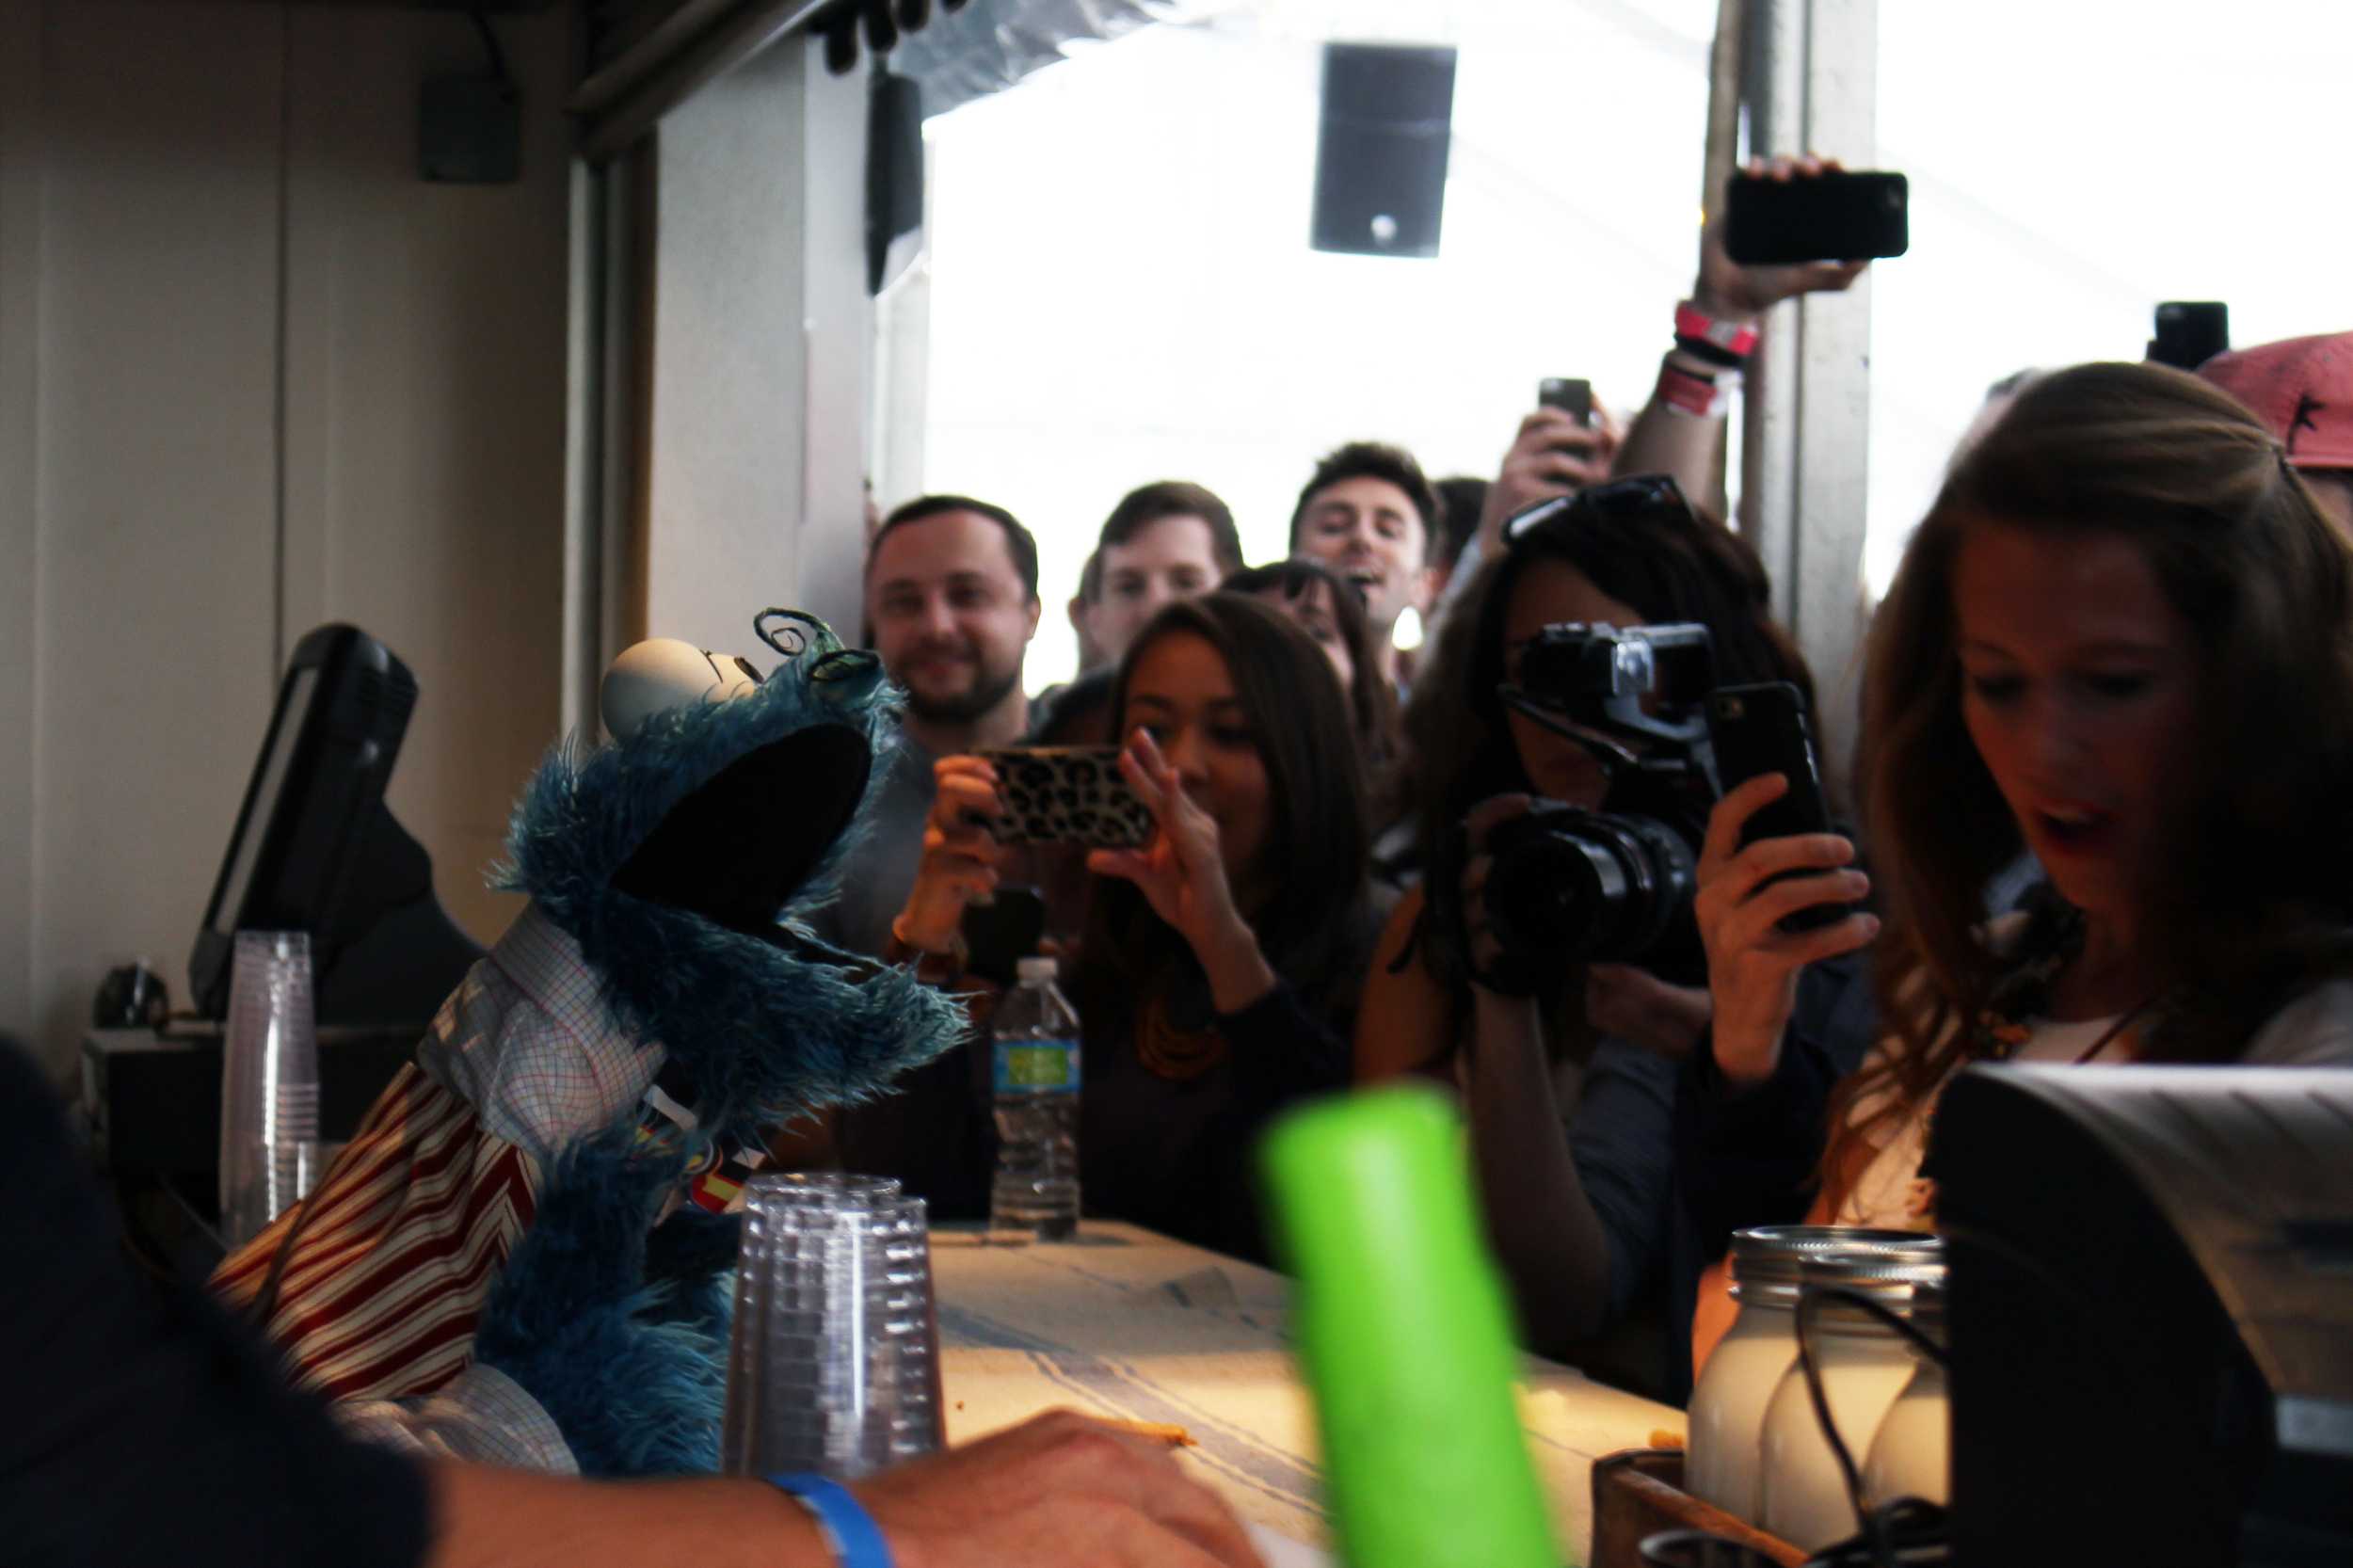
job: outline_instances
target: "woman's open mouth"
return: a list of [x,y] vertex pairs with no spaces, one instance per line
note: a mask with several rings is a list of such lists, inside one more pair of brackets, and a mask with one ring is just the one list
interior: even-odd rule
[[2077,803],[2069,803],[2038,809],[2034,814],[2041,838],[2054,852],[2069,855],[2094,855],[2106,851],[2114,838],[2117,819],[2112,811]]

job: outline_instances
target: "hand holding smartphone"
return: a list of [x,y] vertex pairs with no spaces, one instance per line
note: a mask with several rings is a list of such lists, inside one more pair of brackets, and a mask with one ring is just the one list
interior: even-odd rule
[[1119,768],[1119,745],[996,748],[978,753],[996,770],[1005,815],[989,823],[990,832],[1001,842],[1067,843],[1094,848],[1134,849],[1150,842],[1156,824],[1149,809],[1128,785]]
[[1850,262],[1902,256],[1908,249],[1908,181],[1900,172],[1831,170],[1782,179],[1736,172],[1728,183],[1724,215],[1723,248],[1733,262],[1745,265],[1780,265],[1814,262]]
[[1593,414],[1592,388],[1589,379],[1552,377],[1540,381],[1537,400],[1540,407],[1554,408],[1568,414],[1581,424],[1592,425]]
[[[1833,833],[1802,696],[1787,681],[1720,688],[1709,698],[1708,720],[1721,790],[1727,793],[1751,779],[1777,772],[1788,779],[1787,792],[1757,809],[1742,826],[1741,848],[1763,839]],[[1835,923],[1854,911],[1851,904],[1833,903],[1810,906],[1788,915],[1779,924],[1784,931],[1800,932]],[[1788,872],[1768,880],[1773,882],[1817,872]]]

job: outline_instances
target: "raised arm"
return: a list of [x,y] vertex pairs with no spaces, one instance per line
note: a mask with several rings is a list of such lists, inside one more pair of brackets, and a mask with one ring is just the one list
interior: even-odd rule
[[[1720,517],[1726,512],[1719,460],[1729,403],[1767,314],[1775,304],[1809,293],[1844,291],[1862,274],[1866,263],[1817,263],[1783,266],[1744,266],[1733,262],[1724,250],[1720,206],[1703,227],[1698,270],[1690,297],[1678,308],[1674,323],[1675,344],[1663,355],[1657,387],[1616,451],[1613,472],[1620,475],[1655,472],[1672,474],[1688,496]],[[1750,161],[1747,172],[1777,180],[1811,178],[1839,167],[1836,162],[1809,156]]]

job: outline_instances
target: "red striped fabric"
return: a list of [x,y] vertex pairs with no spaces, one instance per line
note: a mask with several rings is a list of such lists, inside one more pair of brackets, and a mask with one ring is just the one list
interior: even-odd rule
[[[338,1400],[408,1398],[433,1392],[464,1369],[488,1290],[534,1215],[541,1173],[526,1152],[483,1130],[472,1107],[410,1064],[392,1080],[310,1198],[223,1262],[213,1286],[232,1305],[250,1309],[288,1238],[293,1243],[265,1333],[282,1354],[295,1380]],[[297,1216],[312,1215],[296,1235]]]

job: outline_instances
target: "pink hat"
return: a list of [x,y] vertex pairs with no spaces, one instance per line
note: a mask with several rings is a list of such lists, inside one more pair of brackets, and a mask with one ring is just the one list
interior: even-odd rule
[[2353,469],[2353,332],[2297,338],[2218,355],[2201,365],[2198,375],[2243,401],[2284,444],[2291,463],[2299,468],[2320,470]]

